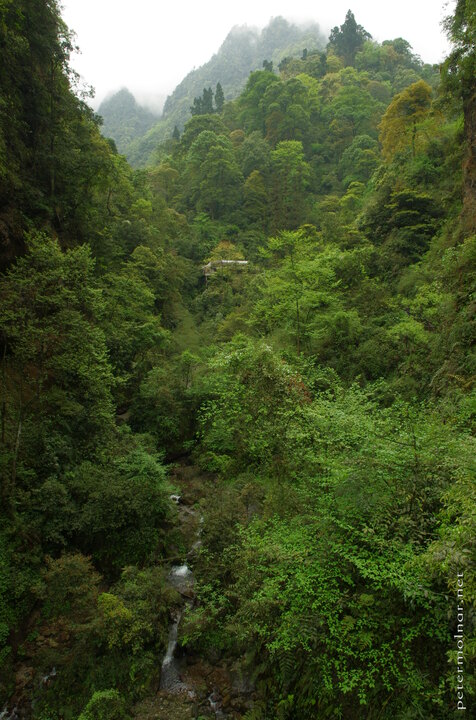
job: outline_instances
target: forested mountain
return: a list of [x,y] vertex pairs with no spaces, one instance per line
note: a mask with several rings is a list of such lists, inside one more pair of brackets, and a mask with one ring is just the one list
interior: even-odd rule
[[118,152],[126,155],[131,142],[143,136],[151,127],[157,123],[158,115],[139,105],[132,94],[124,87],[112,96],[104,100],[98,108],[98,115],[103,118],[102,134],[107,138],[111,138],[115,141]]
[[190,108],[194,98],[202,93],[203,88],[214,87],[219,81],[223,88],[226,100],[234,99],[244,86],[251,71],[261,69],[265,60],[272,62],[276,68],[283,58],[300,56],[306,47],[308,51],[325,48],[326,39],[317,24],[304,29],[300,28],[281,17],[273,18],[261,32],[246,26],[238,26],[232,29],[215,55],[205,64],[199,68],[190,72],[167,99],[164,108],[164,118],[171,117],[181,128],[189,118]]
[[170,137],[176,125],[181,132],[190,115],[190,108],[193,104],[194,98],[202,95],[202,90],[210,87],[215,90],[217,83],[221,84],[226,100],[234,99],[243,88],[250,72],[262,68],[264,61],[272,62],[275,70],[285,57],[300,57],[305,49],[308,52],[324,48],[326,39],[317,24],[301,28],[277,16],[261,31],[245,26],[238,26],[232,29],[215,55],[205,64],[189,73],[166,100],[163,111],[163,116],[153,129],[129,148],[127,154],[129,160],[136,166],[148,164],[158,144]]
[[0,229],[2,256],[0,283],[0,703],[2,720],[182,720],[186,717],[237,720],[446,720],[472,713],[476,696],[475,581],[474,297],[476,262],[475,168],[476,28],[472,0],[459,0],[446,25],[453,49],[441,67],[424,65],[403,38],[375,43],[351,12],[332,31],[325,51],[310,52],[251,73],[242,92],[230,103],[202,96],[184,129],[160,148],[161,161],[136,172],[101,134],[98,117],[76,96],[68,59],[72,41],[54,0],[0,2]]

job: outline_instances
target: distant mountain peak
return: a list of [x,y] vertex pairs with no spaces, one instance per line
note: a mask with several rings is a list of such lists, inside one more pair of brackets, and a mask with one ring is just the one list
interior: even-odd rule
[[[324,49],[327,39],[317,24],[308,23],[305,27],[300,27],[281,16],[271,17],[268,24],[262,29],[246,25],[236,25],[232,27],[219,49],[206,64],[189,72],[166,101],[164,107],[164,118],[174,116],[174,123],[182,127],[189,117],[189,107],[195,97],[201,95],[203,88],[221,83],[227,99],[231,99],[237,96],[243,87],[250,72],[262,68],[263,60],[272,60],[277,64],[285,55],[294,56],[300,55],[304,47],[299,46],[304,42],[308,49]],[[183,102],[187,97],[188,106]]]
[[149,129],[155,125],[159,117],[158,113],[155,113],[139,104],[134,96],[128,88],[124,87],[104,100],[98,108],[98,113],[103,119],[102,132],[104,136],[114,139],[119,152],[124,154],[131,142],[145,134]]

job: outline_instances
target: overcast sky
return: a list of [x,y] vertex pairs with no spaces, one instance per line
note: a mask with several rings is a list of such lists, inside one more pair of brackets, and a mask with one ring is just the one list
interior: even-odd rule
[[68,26],[75,31],[81,54],[73,57],[72,64],[87,84],[92,85],[96,91],[95,107],[106,95],[126,86],[141,100],[169,94],[190,70],[203,64],[216,52],[231,28],[236,24],[264,27],[272,17],[280,15],[295,21],[315,20],[327,34],[330,28],[343,23],[348,9],[353,11],[357,21],[378,41],[402,37],[409,41],[415,51],[425,62],[440,63],[449,48],[440,24],[442,18],[452,10],[455,0],[409,0],[388,1],[382,0],[335,0],[323,2],[306,0],[223,0],[218,4],[217,0],[62,0],[63,16]]

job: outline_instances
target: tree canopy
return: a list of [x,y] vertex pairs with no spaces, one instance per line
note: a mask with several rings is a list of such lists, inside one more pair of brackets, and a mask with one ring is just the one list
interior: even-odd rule
[[[475,700],[474,449],[474,267],[474,3],[459,1],[446,24],[453,47],[441,70],[415,56],[405,38],[374,42],[349,11],[343,24],[333,29],[325,52],[316,27],[306,32],[277,17],[261,34],[232,32],[212,65],[184,80],[170,99],[167,138],[153,128],[145,134],[150,166],[134,170],[101,131],[100,121],[79,94],[68,60],[74,42],[53,0],[0,0],[0,481],[0,713],[2,720],[173,720],[224,716],[238,720],[450,720]],[[123,131],[130,134],[141,116],[126,92]],[[464,578],[464,632],[457,612]],[[464,683],[458,678],[464,653]]]

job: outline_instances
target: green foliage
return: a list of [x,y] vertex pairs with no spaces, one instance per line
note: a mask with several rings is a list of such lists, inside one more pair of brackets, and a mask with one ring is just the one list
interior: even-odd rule
[[[238,646],[252,652],[254,664],[270,682],[266,694],[276,704],[288,696],[291,711],[301,717],[312,717],[316,697],[325,717],[331,717],[331,707],[356,708],[360,718],[384,700],[395,713],[402,709],[394,688],[402,686],[419,711],[441,716],[441,701],[430,689],[443,681],[447,666],[441,655],[447,645],[446,601],[428,585],[428,577],[418,557],[435,527],[435,511],[444,498],[441,493],[469,471],[473,442],[469,437],[456,438],[453,428],[445,428],[437,414],[423,407],[420,411],[401,401],[385,411],[358,389],[319,394],[291,404],[259,354],[255,382],[270,391],[273,420],[268,426],[268,405],[262,402],[254,410],[243,388],[241,365],[247,368],[247,382],[252,381],[248,354],[227,353],[226,358],[238,374],[242,413],[237,413],[236,392],[223,376],[220,385],[224,402],[216,401],[203,418],[205,457],[210,457],[210,448],[220,446],[247,459],[245,466],[266,480],[263,514],[230,538],[234,546],[224,550],[233,570],[216,573],[216,562],[207,562],[208,553],[216,551],[214,538],[205,536],[204,571],[221,583],[226,602],[203,588],[202,601],[215,620],[210,626],[202,623],[200,611],[192,622],[201,623],[203,636],[216,643],[217,627],[237,637]],[[220,472],[236,475],[240,468],[221,461]],[[425,642],[425,661],[415,656],[420,643]],[[279,436],[279,463],[273,449],[275,433]],[[469,527],[462,545],[467,547]]]
[[248,178],[253,171],[258,171],[266,178],[270,168],[270,148],[268,143],[263,139],[257,130],[246,135],[239,149],[239,158],[242,170],[244,176]]
[[[77,714],[93,694],[83,714],[106,712],[112,711],[126,715],[125,709],[127,704],[146,690],[156,673],[157,656],[165,652],[169,610],[178,600],[165,583],[163,571],[156,567],[140,570],[136,567],[126,567],[117,583],[106,592],[98,591],[102,579],[94,570],[89,559],[79,554],[66,554],[56,560],[47,559],[47,565],[36,591],[43,602],[43,615],[25,648],[28,659],[33,664],[37,678],[54,666],[57,672],[51,688],[46,687],[35,694],[39,707],[36,714],[47,708],[51,711]],[[106,689],[115,686],[115,692]]]
[[[142,162],[153,153],[154,167],[135,173],[98,132],[98,118],[70,91],[74,78],[67,65],[72,41],[54,2],[36,3],[0,3],[0,202],[0,234],[6,251],[0,290],[0,464],[2,483],[0,550],[0,622],[1,706],[14,696],[26,717],[126,720],[154,702],[171,620],[184,602],[171,585],[167,560],[183,559],[188,539],[201,515],[200,536],[188,558],[195,575],[194,602],[184,610],[179,630],[181,649],[219,667],[209,677],[243,672],[253,690],[246,717],[279,720],[326,718],[449,718],[455,703],[453,620],[447,621],[459,571],[464,573],[467,706],[476,686],[468,665],[474,657],[474,374],[474,145],[472,15],[468,3],[459,2],[448,26],[454,49],[444,68],[444,95],[435,68],[421,63],[403,38],[374,43],[349,10],[344,25],[333,29],[327,53],[320,52],[317,28],[302,31],[278,17],[261,33],[232,33],[211,63],[185,80],[169,100],[163,121],[129,145],[131,155]],[[128,113],[120,131],[132,138],[142,121],[127,95]],[[186,501],[174,511],[169,494],[173,489]],[[169,485],[166,463],[180,461]],[[184,453],[203,471],[182,466]],[[181,132],[194,96],[194,114]],[[197,516],[187,506],[201,498]]]
[[213,92],[211,87],[207,88],[204,88],[202,96],[194,98],[194,102],[190,109],[191,114],[193,115],[212,114],[214,110],[213,107]]
[[87,704],[83,711],[79,716],[79,720],[124,720],[128,717],[125,711],[124,700],[116,690],[105,690],[103,691],[95,692]]
[[343,57],[346,66],[353,63],[357,51],[361,48],[365,41],[371,39],[371,35],[361,26],[356,23],[353,13],[349,10],[346,15],[345,22],[339,27],[334,27],[331,32],[329,38],[329,46],[339,55]]
[[[216,470],[225,470],[231,462],[238,463],[240,468],[258,466],[267,461],[272,463],[273,457],[279,464],[280,447],[288,418],[275,403],[275,393],[283,394],[289,409],[296,402],[302,401],[299,379],[294,376],[290,368],[282,365],[267,345],[254,343],[242,336],[237,336],[230,351],[216,357],[212,362],[217,385],[215,391],[218,397],[203,406],[200,422],[202,429],[205,456],[210,467]],[[258,431],[256,423],[261,427]],[[257,387],[261,388],[258,395]]]
[[373,172],[378,166],[379,162],[379,158],[377,150],[378,146],[376,141],[367,135],[359,135],[343,153],[339,165],[339,171],[343,179],[343,185],[346,187],[352,182],[356,181],[365,182],[369,180]]
[[332,140],[337,150],[351,144],[356,135],[370,134],[375,136],[375,120],[378,115],[379,110],[382,111],[384,106],[374,98],[367,88],[362,86],[361,78],[349,67],[340,73],[342,85],[335,94],[323,112],[323,119],[329,123]]
[[[223,109],[222,100],[233,100],[239,96],[251,73],[262,68],[263,58],[269,58],[277,66],[284,57],[298,57],[306,47],[309,51],[324,47],[325,39],[318,25],[312,25],[302,29],[280,17],[275,17],[260,33],[249,27],[234,28],[227,36],[216,54],[206,63],[200,67],[191,71],[177,86],[165,102],[162,119],[147,133],[129,147],[128,158],[135,166],[140,167],[152,164],[154,151],[158,143],[162,143],[171,136],[175,124],[181,130],[189,118],[191,106],[200,112],[214,112],[221,113]],[[211,96],[207,101],[205,110],[201,105],[204,88],[212,90],[215,85],[215,108],[211,103]],[[275,77],[274,73],[267,73]]]
[[81,628],[93,619],[94,606],[97,600],[100,577],[94,570],[89,559],[79,554],[65,555],[56,560],[48,557],[46,568],[43,575],[44,579],[44,588],[40,592],[44,600],[43,612],[46,617],[56,617],[61,616],[68,619],[75,628]]
[[418,260],[428,247],[431,238],[437,229],[441,212],[431,194],[425,190],[421,191],[407,186],[402,189],[393,189],[392,184],[395,174],[395,169],[381,176],[379,188],[365,208],[360,220],[360,226],[369,238],[376,244],[384,243],[385,252],[378,261],[381,269],[388,272]]
[[[28,254],[19,261],[2,280],[2,307],[0,318],[3,329],[4,358],[3,362],[2,391],[4,396],[2,445],[10,458],[10,467],[3,481],[3,497],[6,502],[12,502],[17,476],[24,462],[44,473],[45,466],[51,471],[106,442],[112,431],[112,406],[111,391],[113,379],[107,356],[104,334],[98,325],[98,319],[104,307],[102,295],[92,276],[94,264],[88,247],[82,245],[63,254],[58,243],[42,235],[30,237]],[[37,464],[40,457],[44,466]]]
[[475,12],[470,0],[458,0],[453,15],[446,17],[446,29],[454,48],[444,64],[444,73],[445,81],[453,91],[463,96],[464,99],[469,99],[470,89],[474,82],[476,56],[474,50]]
[[156,567],[140,570],[133,566],[128,566],[122,572],[120,581],[113,587],[111,592],[103,593],[98,597],[98,606],[101,618],[103,636],[109,649],[132,653],[134,658],[133,665],[144,681],[148,677],[144,670],[148,664],[148,672],[153,671],[154,656],[150,651],[153,647],[160,652],[164,652],[166,645],[166,630],[168,622],[168,604],[175,599],[170,590],[166,588],[162,571]]
[[452,16],[447,17],[445,23],[449,39],[452,44],[452,51],[443,65],[443,85],[450,100],[455,97],[461,99],[464,119],[465,153],[463,184],[463,209],[461,218],[463,231],[467,234],[474,234],[476,230],[476,200],[474,191],[476,172],[476,154],[474,146],[474,133],[476,113],[476,104],[474,88],[474,82],[476,66],[476,53],[474,43],[474,36],[476,28],[476,12],[470,0],[458,0]]
[[276,149],[271,152],[271,165],[273,172],[272,203],[273,207],[273,221],[275,229],[296,229],[303,214],[303,201],[304,193],[309,177],[309,168],[305,160],[302,145],[299,141],[290,140],[278,143]]
[[384,158],[389,159],[399,150],[411,144],[412,155],[415,156],[418,124],[425,118],[430,108],[431,100],[431,89],[429,85],[421,80],[407,88],[395,97],[382,118],[380,138]]
[[167,513],[167,488],[164,469],[159,460],[139,445],[129,451],[126,455],[108,459],[99,465],[84,461],[65,477],[65,483],[77,508],[72,525],[75,542],[84,552],[92,555],[101,571],[114,576],[127,564],[142,564],[158,552],[161,544],[159,530]]
[[61,18],[56,1],[33,3],[27,0],[16,3],[3,2],[0,9],[0,40],[4,59],[0,74],[0,191],[2,238],[8,250],[2,261],[2,268],[24,249],[24,230],[51,228],[63,238],[70,234],[78,239],[89,240],[93,231],[90,221],[93,216],[105,216],[107,185],[113,171],[112,148],[99,134],[98,121],[91,109],[71,91],[76,79],[69,66],[69,56],[73,49],[72,37]]

